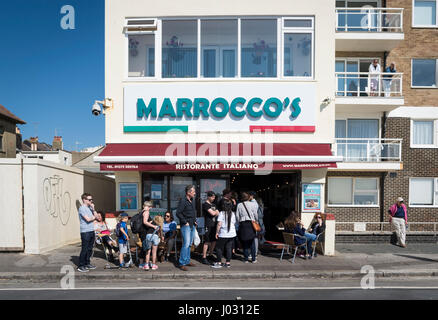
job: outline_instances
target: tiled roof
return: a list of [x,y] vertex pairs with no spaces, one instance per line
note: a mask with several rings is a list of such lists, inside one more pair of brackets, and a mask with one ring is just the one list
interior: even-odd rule
[[26,124],[27,123],[16,116],[7,109],[4,106],[0,105],[0,116],[3,117],[7,118],[11,120],[16,123],[22,124]]

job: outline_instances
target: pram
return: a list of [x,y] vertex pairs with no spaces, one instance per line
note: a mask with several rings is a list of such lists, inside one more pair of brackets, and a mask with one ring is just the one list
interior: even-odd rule
[[[104,237],[109,236],[111,240],[115,242],[111,237],[110,235],[96,232],[95,235],[95,240],[94,249],[95,249],[99,246],[101,246],[102,250],[104,253],[107,263],[104,268],[110,267],[110,263],[116,261],[115,259],[116,257],[114,256],[116,247],[113,247],[104,241]],[[93,249],[93,255],[91,256],[94,256],[94,251]],[[109,251],[114,251],[112,252]]]

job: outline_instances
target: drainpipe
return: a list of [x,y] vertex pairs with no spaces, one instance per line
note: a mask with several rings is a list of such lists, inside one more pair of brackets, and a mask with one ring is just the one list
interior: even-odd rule
[[383,73],[386,68],[387,64],[387,58],[389,54],[389,53],[388,51],[384,51],[383,67]]
[[23,157],[21,154],[21,193],[22,211],[22,234],[23,248],[22,250],[24,253],[25,249],[25,223],[24,204],[24,170]]

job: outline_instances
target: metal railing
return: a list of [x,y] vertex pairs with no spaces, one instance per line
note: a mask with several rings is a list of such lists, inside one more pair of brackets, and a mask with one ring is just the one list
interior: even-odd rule
[[336,96],[353,97],[373,96],[376,97],[401,97],[402,93],[403,73],[382,72],[378,73],[360,72],[335,72],[336,84]]
[[[393,228],[390,222],[340,222],[336,221],[336,231],[347,232],[393,232]],[[437,235],[438,229],[438,222],[408,222],[407,233],[429,233]],[[365,230],[358,231],[354,229],[355,224],[360,224],[365,226]]]
[[371,8],[367,7],[365,8],[336,8],[336,31],[345,32],[384,32],[403,33],[403,8]]
[[334,150],[331,151],[337,156],[342,156],[344,162],[368,162],[391,161],[401,162],[402,152],[402,139],[356,138],[338,138],[333,146]]

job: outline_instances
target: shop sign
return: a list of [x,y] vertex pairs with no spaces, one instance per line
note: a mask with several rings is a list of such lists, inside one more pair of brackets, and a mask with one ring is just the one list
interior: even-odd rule
[[302,187],[302,211],[305,212],[320,212],[321,210],[321,195],[322,185],[320,184],[303,184]]
[[195,84],[179,83],[169,83],[165,84],[132,85],[124,87],[124,132],[165,132],[173,129],[185,132],[194,132],[199,131],[210,132],[233,131],[250,132],[258,130],[286,131],[297,132],[315,132],[316,93],[314,84],[274,83],[267,84],[257,83],[199,83]]

